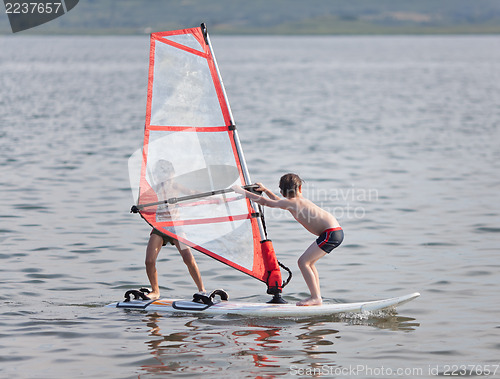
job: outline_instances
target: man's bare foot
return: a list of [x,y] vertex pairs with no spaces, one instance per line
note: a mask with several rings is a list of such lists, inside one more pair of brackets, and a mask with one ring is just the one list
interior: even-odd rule
[[318,306],[322,304],[322,300],[321,298],[317,299],[309,298],[304,300],[303,300],[296,303],[297,306]]
[[160,293],[158,292],[149,292],[151,293],[147,293],[146,296],[148,296],[150,300],[155,300],[159,299],[160,295]]

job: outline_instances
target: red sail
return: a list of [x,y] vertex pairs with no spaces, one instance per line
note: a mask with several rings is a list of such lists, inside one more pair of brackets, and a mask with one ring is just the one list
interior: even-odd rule
[[151,34],[150,59],[146,121],[137,206],[143,218],[154,228],[205,254],[266,283],[275,291],[281,289],[281,273],[270,241],[262,243],[264,238],[259,212],[249,200],[233,192],[230,188],[233,184],[248,185],[250,180],[223,85],[206,31],[203,27]]

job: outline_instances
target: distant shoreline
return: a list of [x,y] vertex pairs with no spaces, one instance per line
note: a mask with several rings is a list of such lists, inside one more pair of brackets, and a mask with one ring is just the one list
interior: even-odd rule
[[[500,34],[500,0],[418,0],[338,0],[334,1],[314,0],[256,0],[252,1],[232,0],[217,0],[206,2],[195,0],[185,0],[173,2],[138,2],[134,0],[109,0],[105,1],[90,0],[82,1],[66,14],[37,27],[16,33],[30,35],[143,35],[151,32],[195,27],[206,22],[210,35],[402,35],[469,35]],[[0,34],[11,34],[8,17],[0,14]]]
[[[213,36],[381,36],[434,35],[500,35],[500,25],[491,28],[487,27],[483,28],[431,28],[423,30],[419,29],[386,30],[382,30],[375,28],[356,31],[327,31],[301,30],[300,32],[292,29],[288,30],[284,29],[279,31],[265,30],[227,30],[221,31],[216,28],[212,28],[209,33]],[[10,30],[0,30],[0,36],[13,35],[39,36],[62,35],[85,36],[134,36],[149,35],[151,32],[169,30],[168,28],[147,28],[151,31],[124,30],[65,30],[61,29],[49,30],[39,30],[33,29],[13,34]]]

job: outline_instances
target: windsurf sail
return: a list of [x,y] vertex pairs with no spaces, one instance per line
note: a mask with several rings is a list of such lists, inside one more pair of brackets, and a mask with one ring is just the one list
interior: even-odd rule
[[233,118],[205,25],[201,27],[151,34],[149,75],[145,131],[143,148],[140,154],[140,176],[136,183],[136,204],[133,208],[154,228],[207,255],[267,284],[269,294],[280,293],[283,285],[281,274],[271,241],[266,239],[262,216],[258,207],[247,199],[231,190],[231,186],[236,184],[245,186],[251,183]]

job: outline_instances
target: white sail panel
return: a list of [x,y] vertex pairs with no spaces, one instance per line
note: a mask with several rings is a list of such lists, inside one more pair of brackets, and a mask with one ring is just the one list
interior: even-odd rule
[[[253,232],[251,222],[248,218],[247,220],[237,221],[215,222],[203,224],[187,225],[178,225],[170,229],[178,236],[181,241],[185,238],[189,238],[189,240],[195,248],[204,252],[209,251],[230,262],[251,271],[254,264],[254,257],[253,252],[254,248],[253,241]],[[169,230],[168,227],[159,226],[159,230]]]
[[218,98],[213,83],[212,75],[206,58],[166,44],[156,40],[155,47],[154,78],[151,111],[151,125],[207,127],[221,126],[225,124]]
[[[192,177],[185,176],[182,182],[186,195],[190,191],[205,192],[229,187],[239,181],[239,171],[228,133],[215,132],[211,133],[199,133],[189,130],[179,131],[150,131],[149,143],[147,147],[147,166],[146,179],[152,188],[159,184],[155,169],[160,161],[168,161],[172,166],[173,178],[192,173]],[[218,170],[209,170],[210,176],[200,177],[199,170],[212,168],[217,166]],[[224,166],[226,170],[220,174],[220,166]],[[162,195],[158,200],[166,200]]]

